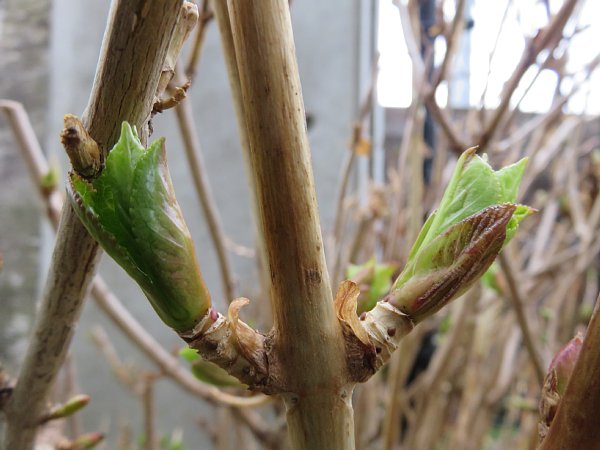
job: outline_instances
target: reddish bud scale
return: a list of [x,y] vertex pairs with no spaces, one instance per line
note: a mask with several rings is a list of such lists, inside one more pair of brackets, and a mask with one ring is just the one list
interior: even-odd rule
[[568,342],[554,357],[549,367],[546,379],[548,379],[550,374],[554,372],[556,376],[556,392],[562,396],[565,392],[568,381],[574,368],[583,344],[583,337],[579,332],[575,337]]
[[572,374],[583,344],[583,337],[579,332],[575,337],[568,342],[554,357],[550,365],[546,376],[544,380],[539,406],[540,420],[538,429],[540,441],[544,439],[555,416],[561,399],[565,392],[569,379]]
[[424,258],[429,258],[430,263],[426,270],[420,270],[410,279],[391,293],[387,299],[415,322],[419,322],[436,312],[452,300],[466,291],[490,266],[502,248],[506,235],[506,228],[516,208],[514,204],[493,205],[452,226],[432,241],[423,251]]

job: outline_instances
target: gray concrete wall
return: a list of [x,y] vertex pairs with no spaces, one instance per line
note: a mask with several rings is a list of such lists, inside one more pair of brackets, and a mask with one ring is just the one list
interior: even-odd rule
[[[10,372],[14,372],[16,365],[24,350],[28,331],[31,325],[35,298],[38,291],[39,269],[39,205],[36,191],[27,174],[26,167],[4,119],[0,113],[0,255],[4,261],[4,268],[0,275],[0,365],[4,364]],[[49,0],[0,0],[0,98],[9,98],[22,102],[30,112],[33,125],[38,136],[43,136],[46,132],[48,69],[48,20]]]
[[[306,110],[314,117],[314,125],[309,133],[323,227],[327,229],[331,224],[336,183],[340,164],[348,143],[356,101],[356,2],[344,0],[299,0],[293,2],[292,14]],[[232,105],[216,27],[212,23],[206,37],[205,48],[191,96],[212,186],[227,234],[236,242],[249,247],[254,243],[248,194]],[[46,144],[51,154],[62,155],[57,136],[65,113],[82,114],[91,88],[108,8],[106,0],[55,0],[52,11],[48,130]],[[141,407],[122,386],[114,382],[109,370],[88,337],[89,328],[98,323],[106,328],[122,357],[144,368],[153,368],[105,318],[92,302],[87,303],[73,346],[82,391],[90,394],[94,401],[82,414],[86,430],[103,429],[114,433],[119,420],[130,421],[136,435],[141,431]],[[167,112],[154,119],[155,137],[166,136],[169,163],[178,197],[195,240],[206,280],[217,303],[223,304],[215,257],[186,165],[173,114]],[[167,433],[177,426],[185,428],[185,440],[191,448],[200,448],[205,439],[194,424],[195,418],[206,413],[200,402],[190,398],[168,382],[159,382],[158,404],[160,431]],[[134,315],[168,348],[181,348],[181,341],[159,321],[140,291],[113,262],[104,257],[101,273]],[[240,294],[260,303],[254,260],[232,255],[233,266],[240,284]]]

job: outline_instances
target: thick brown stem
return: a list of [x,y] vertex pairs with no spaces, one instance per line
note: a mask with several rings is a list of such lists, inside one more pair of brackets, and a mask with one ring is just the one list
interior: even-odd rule
[[[97,243],[90,237],[71,207],[67,206],[63,210],[52,261],[32,337],[18,381],[8,406],[5,448],[13,450],[30,450],[35,436],[37,423],[48,394],[63,361],[83,305],[83,299],[93,276],[99,252]],[[149,117],[163,62],[182,2],[165,0],[114,1],[91,97],[88,105],[85,123],[90,134],[99,145],[105,155],[116,140],[122,121],[127,120],[142,130]]]
[[[228,7],[226,1],[218,0],[211,0],[211,6],[218,26],[232,96],[239,134],[240,143],[246,172],[252,192],[252,209],[253,227],[256,227],[258,222],[258,207],[256,203],[256,198],[254,185],[255,181],[251,174],[248,137],[248,133],[244,115],[239,72],[235,52]],[[266,261],[266,255],[264,247],[264,243],[261,236],[257,234],[256,239],[256,247],[260,276],[261,291],[266,293],[269,281],[266,272],[263,268],[263,262]]]
[[250,158],[257,198],[259,223],[264,237],[271,284],[271,302],[274,313],[274,324],[269,343],[269,366],[271,376],[280,380],[287,409],[288,428],[293,449],[354,449],[354,433],[350,401],[352,386],[347,384],[343,336],[334,311],[318,216],[302,98],[291,27],[288,3],[284,0],[266,0],[258,2],[230,0],[228,4],[250,150]]
[[564,396],[561,400],[556,414],[547,435],[538,450],[560,450],[583,449],[596,450],[600,449],[600,428],[598,424],[598,411],[600,411],[600,342],[600,315],[597,310],[590,322],[579,357],[568,383]]

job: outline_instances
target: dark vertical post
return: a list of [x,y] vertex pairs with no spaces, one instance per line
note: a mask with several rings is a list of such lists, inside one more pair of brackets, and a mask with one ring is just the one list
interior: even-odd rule
[[[426,64],[426,75],[429,81],[431,81],[434,65],[434,43],[435,39],[430,32],[431,27],[435,24],[435,0],[420,0],[419,5],[419,15],[421,27],[421,54]],[[435,155],[435,124],[434,119],[427,106],[424,121],[424,129],[423,131],[424,141],[430,153],[424,159],[423,168],[424,182],[427,186],[430,182],[433,163]]]

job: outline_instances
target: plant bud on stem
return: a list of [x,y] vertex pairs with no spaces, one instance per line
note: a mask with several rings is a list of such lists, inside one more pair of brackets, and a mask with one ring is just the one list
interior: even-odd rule
[[422,261],[428,263],[397,289],[392,290],[386,299],[393,305],[417,323],[435,313],[452,300],[466,291],[489,268],[501,249],[506,237],[506,227],[516,208],[515,204],[503,204],[489,207],[478,213],[473,215],[454,225],[433,240],[422,250],[417,261],[417,267]]
[[565,392],[570,377],[573,372],[583,344],[583,336],[579,332],[575,337],[568,342],[554,357],[550,365],[543,384],[539,407],[540,419],[538,430],[540,442],[544,439],[553,420],[557,411],[559,403]]
[[104,435],[99,432],[92,432],[80,436],[73,441],[70,446],[68,450],[88,450],[93,448],[97,445],[104,440]]
[[193,242],[175,195],[167,164],[164,139],[159,139],[146,148],[141,143],[134,128],[123,122],[121,136],[107,158],[105,167],[101,175],[90,181],[72,172],[69,177],[68,194],[75,211],[88,231],[104,249],[140,286],[162,320],[179,333],[187,333],[197,328],[207,314],[211,305],[211,299],[202,277]]
[[85,407],[91,400],[90,396],[86,395],[76,395],[63,404],[55,407],[50,410],[47,415],[42,418],[40,422],[44,423],[52,420],[59,419],[71,416],[81,409]]
[[93,178],[98,175],[101,170],[102,166],[101,152],[98,145],[89,134],[78,117],[67,113],[64,117],[64,128],[61,133],[61,142],[65,149],[74,170],[81,176],[87,179]]

